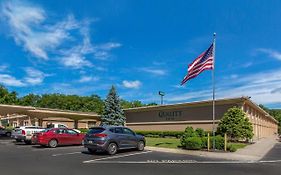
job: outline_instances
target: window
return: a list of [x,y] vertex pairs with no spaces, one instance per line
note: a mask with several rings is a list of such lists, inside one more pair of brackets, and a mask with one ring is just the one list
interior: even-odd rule
[[135,135],[134,132],[127,128],[123,128],[123,133],[126,134],[131,135]]
[[79,134],[75,131],[73,130],[72,130],[67,130],[67,133],[73,135]]
[[115,128],[115,131],[113,132],[121,134],[123,133],[122,128]]
[[95,134],[103,132],[105,129],[103,128],[91,128],[88,132],[88,134]]
[[59,129],[55,130],[55,133],[58,134],[62,134],[66,133],[65,130],[66,129]]

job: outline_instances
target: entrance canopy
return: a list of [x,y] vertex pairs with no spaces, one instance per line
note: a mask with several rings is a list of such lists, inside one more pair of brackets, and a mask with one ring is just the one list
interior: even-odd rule
[[62,118],[66,118],[74,120],[79,120],[88,119],[99,120],[99,116],[97,113],[91,112],[81,112],[65,110],[54,109],[44,108],[40,108],[28,106],[10,105],[8,105],[0,104],[0,114],[3,118],[1,119],[6,118],[13,114],[26,115],[30,117],[39,119],[55,117]]

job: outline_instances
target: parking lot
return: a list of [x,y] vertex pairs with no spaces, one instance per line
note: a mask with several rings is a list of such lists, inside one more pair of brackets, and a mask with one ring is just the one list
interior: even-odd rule
[[[224,174],[226,170],[230,174],[237,174],[238,171],[241,174],[264,174],[271,170],[271,174],[279,174],[279,169],[280,163],[278,162],[253,163],[249,162],[234,162],[215,159],[210,159],[202,157],[185,155],[181,154],[165,153],[147,150],[141,152],[133,150],[120,152],[113,156],[108,155],[104,153],[98,153],[93,155],[88,153],[86,149],[81,146],[70,146],[54,148],[46,148],[34,145],[26,145],[23,143],[16,143],[11,139],[0,137],[0,170],[1,174],[74,174],[91,174],[95,173],[102,174],[158,174],[171,174],[176,172],[178,174],[187,174],[187,172],[193,172],[190,174]],[[280,145],[277,145],[275,151],[269,154],[269,159],[278,158],[278,153],[280,156]]]

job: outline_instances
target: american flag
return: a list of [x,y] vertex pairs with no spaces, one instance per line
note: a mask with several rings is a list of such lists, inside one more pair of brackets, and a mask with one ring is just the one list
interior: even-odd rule
[[205,51],[198,56],[188,67],[188,72],[187,74],[182,81],[181,84],[182,85],[188,81],[189,80],[196,77],[198,75],[205,70],[209,70],[214,68],[214,64],[213,49],[213,44],[211,44],[211,46]]

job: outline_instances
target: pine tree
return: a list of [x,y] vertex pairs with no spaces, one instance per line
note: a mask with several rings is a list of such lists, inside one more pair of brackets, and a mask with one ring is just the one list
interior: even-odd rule
[[105,101],[105,105],[103,114],[101,117],[101,124],[104,125],[116,125],[114,126],[124,125],[125,123],[126,117],[125,119],[124,113],[121,106],[120,100],[117,94],[116,90],[114,86],[113,85],[109,92]]

